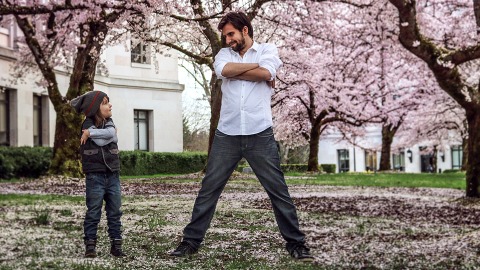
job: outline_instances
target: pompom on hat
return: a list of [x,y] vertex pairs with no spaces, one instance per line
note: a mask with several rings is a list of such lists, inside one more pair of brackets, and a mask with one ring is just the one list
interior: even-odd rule
[[95,115],[100,107],[101,104],[105,96],[106,97],[108,98],[107,94],[101,91],[94,90],[86,93],[70,101],[70,105],[73,106],[77,113],[84,113],[86,117],[91,117]]

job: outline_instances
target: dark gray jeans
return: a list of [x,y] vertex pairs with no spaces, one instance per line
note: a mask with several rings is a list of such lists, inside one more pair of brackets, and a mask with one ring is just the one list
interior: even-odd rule
[[242,157],[246,159],[266,191],[271,201],[278,226],[282,236],[289,244],[304,243],[304,235],[300,230],[296,210],[288,191],[288,187],[285,182],[283,173],[280,168],[280,160],[277,146],[271,127],[257,134],[241,136],[230,136],[216,130],[214,139],[209,157],[205,176],[202,181],[202,185],[194,205],[191,221],[185,228],[183,232],[183,239],[198,249],[203,240],[213,217],[218,200],[231,174]]

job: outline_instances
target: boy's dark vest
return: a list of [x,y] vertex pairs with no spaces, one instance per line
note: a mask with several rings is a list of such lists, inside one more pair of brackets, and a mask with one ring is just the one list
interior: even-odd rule
[[[119,152],[117,143],[112,142],[104,146],[99,146],[89,137],[85,144],[81,145],[80,149],[82,162],[82,168],[84,173],[103,172],[115,172],[120,170]],[[82,129],[87,129],[93,125],[93,119],[86,118],[82,125]],[[109,125],[113,126],[113,121],[109,118],[103,128]]]

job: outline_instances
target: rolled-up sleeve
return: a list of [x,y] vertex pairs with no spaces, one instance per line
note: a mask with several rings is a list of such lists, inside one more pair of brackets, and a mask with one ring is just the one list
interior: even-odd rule
[[91,128],[89,129],[90,133],[90,138],[99,146],[104,146],[112,142],[118,143],[118,139],[116,133],[115,127],[108,127],[104,129],[99,129]]
[[99,146],[103,146],[113,142],[117,143],[118,141],[116,128],[111,119],[108,119],[106,124],[105,124],[104,128],[97,128],[94,126],[90,127],[89,130],[90,134],[90,138]]
[[104,139],[108,140],[116,136],[116,132],[115,127],[108,127],[103,129],[89,128],[90,136],[90,138],[95,139]]
[[214,68],[217,78],[222,79],[224,79],[227,78],[222,75],[222,72],[225,66],[229,61],[229,53],[227,48],[224,48],[220,50],[215,57],[214,64]]
[[274,79],[276,77],[276,73],[278,69],[282,66],[282,62],[279,57],[278,52],[278,50],[275,45],[271,44],[264,44],[266,45],[263,51],[259,61],[259,66],[266,69],[270,72],[271,76],[270,81]]

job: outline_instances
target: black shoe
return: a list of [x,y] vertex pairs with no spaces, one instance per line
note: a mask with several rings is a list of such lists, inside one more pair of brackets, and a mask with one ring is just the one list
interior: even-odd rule
[[199,249],[195,248],[185,241],[182,241],[179,245],[174,251],[170,253],[170,256],[181,257],[183,257],[188,255],[195,254],[198,250]]
[[123,253],[122,248],[122,239],[111,239],[111,247],[110,254],[114,256],[115,257],[124,257],[127,256]]
[[96,240],[94,239],[84,240],[85,246],[85,258],[94,258],[97,256],[96,251]]
[[312,262],[314,261],[314,257],[310,254],[309,248],[308,248],[303,244],[299,243],[297,244],[287,244],[287,249],[291,256],[295,259],[302,262]]

